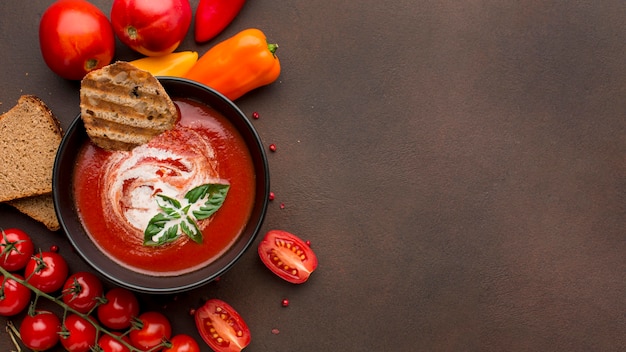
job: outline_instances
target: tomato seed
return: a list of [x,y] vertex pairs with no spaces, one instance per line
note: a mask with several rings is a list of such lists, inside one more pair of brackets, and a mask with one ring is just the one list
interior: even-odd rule
[[269,150],[273,152],[276,152],[277,148],[275,144],[274,145],[273,143],[269,145]]
[[59,251],[59,247],[56,245],[51,245],[50,250],[52,252],[57,253]]
[[275,196],[274,192],[270,192],[269,194],[269,198],[267,198],[271,201],[275,199]]
[[256,111],[252,113],[252,117],[255,119],[259,119],[260,116],[258,112],[257,113]]
[[308,247],[311,247],[311,242],[308,240],[306,240],[305,243]]
[[283,307],[288,307],[289,305],[289,300],[287,299],[283,299],[281,303]]
[[284,209],[285,208],[285,204],[283,203],[280,204],[280,209]]
[[279,329],[275,328],[271,330],[272,334],[278,335],[280,333]]

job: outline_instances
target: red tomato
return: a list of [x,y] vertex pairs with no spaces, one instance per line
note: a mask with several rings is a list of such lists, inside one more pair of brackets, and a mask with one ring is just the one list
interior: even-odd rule
[[8,271],[17,271],[24,268],[34,252],[34,246],[31,237],[23,231],[15,228],[1,230],[2,236],[0,239],[0,266]]
[[[0,293],[0,316],[12,316],[21,312],[29,305],[31,294],[30,289],[18,282],[12,279],[0,276],[0,282],[3,282],[3,287]],[[23,279],[22,275],[14,274],[18,279]]]
[[99,278],[95,275],[89,272],[77,272],[72,275],[65,281],[62,292],[63,293],[62,298],[63,302],[77,311],[85,314],[91,311],[99,301],[98,299],[103,296],[103,287]]
[[162,314],[155,311],[149,311],[141,314],[138,318],[141,323],[138,329],[132,329],[129,335],[131,343],[133,346],[143,351],[150,350],[160,345],[165,341],[170,339],[172,331],[170,321]]
[[51,348],[57,344],[59,340],[59,333],[61,330],[61,323],[58,317],[53,312],[41,310],[42,311],[35,311],[33,315],[27,315],[23,320],[20,326],[19,331],[22,341],[26,347],[36,351],[44,351]]
[[78,315],[70,313],[65,318],[61,334],[60,342],[67,352],[87,352],[91,351],[91,347],[96,345],[96,341],[97,331],[94,325]]
[[184,334],[178,334],[171,338],[169,342],[169,347],[165,348],[162,352],[200,352],[200,348],[198,344],[191,336]]
[[116,287],[108,291],[105,295],[105,299],[106,303],[102,304],[97,307],[97,316],[99,321],[106,327],[111,329],[118,330],[129,328],[131,325],[132,319],[139,314],[139,303],[135,295],[130,291],[120,287]]
[[51,293],[60,289],[65,282],[68,275],[69,269],[66,261],[62,256],[57,253],[51,252],[43,252],[31,257],[26,266],[24,275],[29,283],[42,291],[46,293]]
[[296,236],[288,232],[280,230],[271,230],[265,236],[258,246],[258,252],[262,261],[270,270],[283,279],[289,282],[297,284],[303,283],[308,280],[311,273],[316,269],[318,262],[316,255],[308,245],[302,240]]
[[[124,345],[114,338],[107,334],[102,334],[98,341],[98,345],[102,350],[102,352],[130,352],[130,349]],[[130,340],[127,335],[122,336],[121,332],[114,332],[112,333],[122,339],[122,340],[128,344],[130,344]]]
[[113,59],[115,48],[115,39],[111,25],[105,14],[92,4],[84,0],[59,0],[52,4],[44,13],[41,19],[39,29],[39,39],[41,52],[46,63],[52,71],[64,78],[72,80],[80,80],[90,71],[108,65]]
[[114,0],[110,16],[114,32],[122,42],[134,50],[147,56],[159,56],[171,53],[177,48],[186,35],[191,23],[192,15],[192,10],[188,0]]
[[210,299],[202,307],[196,310],[195,315],[195,320],[196,326],[203,340],[216,352],[233,352],[240,351],[250,343],[251,339],[250,330],[245,322],[236,310],[225,302],[218,299]]

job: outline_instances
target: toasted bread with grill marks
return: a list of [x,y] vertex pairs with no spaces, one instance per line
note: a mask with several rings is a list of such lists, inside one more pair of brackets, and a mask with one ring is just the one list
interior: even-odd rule
[[93,143],[102,148],[110,150],[129,150],[136,146],[144,144],[157,135],[173,128],[178,118],[178,113],[176,107],[158,80],[149,72],[141,70],[126,62],[119,61],[89,73],[81,80],[80,97],[81,116],[87,132]]

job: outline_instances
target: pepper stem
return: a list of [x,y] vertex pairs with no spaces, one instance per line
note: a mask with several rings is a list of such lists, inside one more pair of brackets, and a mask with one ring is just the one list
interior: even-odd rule
[[268,43],[268,50],[272,53],[274,57],[277,55],[275,54],[279,46],[275,43]]

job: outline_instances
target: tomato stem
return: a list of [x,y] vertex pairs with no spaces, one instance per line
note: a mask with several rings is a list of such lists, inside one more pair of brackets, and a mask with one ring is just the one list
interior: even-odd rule
[[16,349],[16,352],[21,352],[21,348],[18,342],[17,341],[16,337],[20,339],[21,341],[21,337],[19,333],[19,332],[15,326],[12,321],[8,320],[6,324],[6,330],[12,342]]

